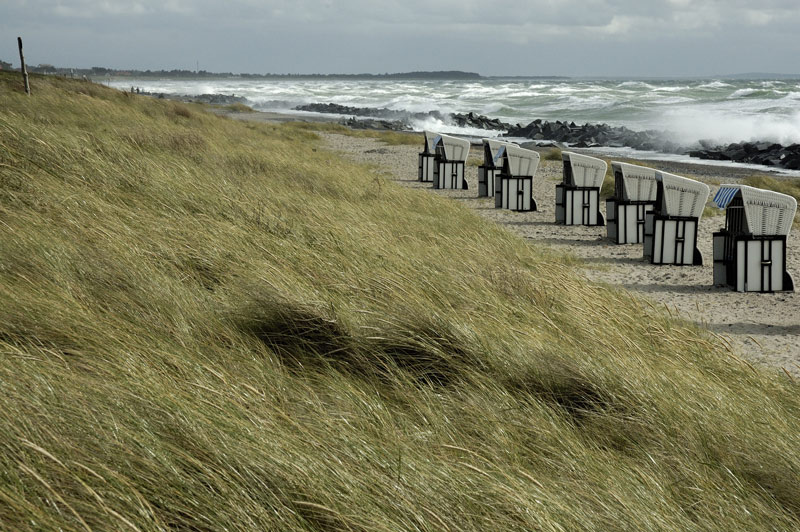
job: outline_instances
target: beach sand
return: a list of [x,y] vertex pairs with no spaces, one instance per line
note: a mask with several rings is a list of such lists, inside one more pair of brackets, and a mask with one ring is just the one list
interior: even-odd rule
[[[417,155],[423,146],[387,146],[374,139],[324,134],[327,146],[355,161],[374,165],[376,173],[407,187],[430,189],[431,193],[456,201],[492,222],[497,223],[536,244],[549,246],[582,259],[581,271],[589,280],[625,290],[666,308],[720,336],[734,354],[754,363],[784,368],[795,375],[800,375],[800,298],[796,292],[768,294],[735,292],[729,288],[713,286],[712,234],[724,226],[724,211],[719,210],[719,215],[702,217],[699,225],[698,244],[704,259],[704,266],[657,266],[644,262],[642,245],[614,245],[606,237],[606,227],[563,226],[555,224],[555,185],[561,181],[561,162],[542,160],[534,180],[534,195],[539,211],[520,213],[494,208],[494,198],[477,198],[477,167],[468,165],[466,171],[469,190],[433,190],[430,184],[417,182]],[[711,198],[720,183],[735,183],[754,171],[714,166],[644,161],[648,165],[666,171],[699,179],[711,185]],[[800,281],[800,239],[796,230],[790,234],[787,251],[788,269],[795,281]],[[482,158],[481,148],[473,146],[471,158]]]

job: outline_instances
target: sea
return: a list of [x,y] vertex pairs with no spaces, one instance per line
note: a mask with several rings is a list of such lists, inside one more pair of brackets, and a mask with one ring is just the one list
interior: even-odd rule
[[[356,107],[386,108],[398,111],[456,113],[472,112],[514,124],[527,124],[535,119],[556,120],[579,123],[603,123],[638,130],[659,130],[681,146],[690,146],[702,140],[718,144],[747,141],[776,142],[785,145],[800,143],[800,79],[732,79],[628,80],[486,78],[466,81],[345,79],[256,79],[232,77],[215,79],[134,79],[110,80],[106,83],[123,90],[136,86],[147,92],[181,95],[218,94],[242,96],[256,110],[295,114],[301,117],[315,114],[294,110],[296,106],[312,103],[333,103]],[[414,130],[432,130],[475,137],[497,136],[503,132],[464,128],[430,117],[409,121]],[[610,154],[687,160],[686,156],[642,153],[626,148],[609,149]]]

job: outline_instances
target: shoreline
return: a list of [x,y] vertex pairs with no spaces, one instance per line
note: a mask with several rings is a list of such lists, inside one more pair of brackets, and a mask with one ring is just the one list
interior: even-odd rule
[[[639,157],[634,154],[616,155],[610,155],[601,148],[572,148],[564,146],[559,143],[553,142],[548,146],[525,146],[541,153],[546,153],[555,147],[566,150],[606,158],[613,158],[625,161],[637,161],[652,166],[657,166],[664,171],[690,177],[713,179],[727,176],[738,180],[755,175],[763,175],[778,179],[793,179],[799,177],[763,165],[756,168],[735,164],[709,164],[700,160],[682,161],[666,160],[644,156]],[[340,123],[342,117],[335,115],[313,114],[303,115],[266,111],[236,112],[229,110],[222,106],[206,105],[212,113],[228,117],[235,120],[274,123],[299,122],[314,123]],[[395,133],[421,136],[421,132],[407,131],[398,131]],[[455,135],[478,140],[477,136]]]

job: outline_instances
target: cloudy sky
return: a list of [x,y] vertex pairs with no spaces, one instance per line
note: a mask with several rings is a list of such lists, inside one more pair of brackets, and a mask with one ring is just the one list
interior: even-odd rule
[[19,65],[16,37],[23,36],[27,63],[83,67],[99,66],[145,69],[195,69],[197,62],[202,70],[263,73],[376,73],[421,70],[466,70],[488,75],[651,76],[703,76],[747,72],[800,73],[800,40],[796,36],[800,21],[800,4],[793,0],[424,0],[0,0],[0,59]]

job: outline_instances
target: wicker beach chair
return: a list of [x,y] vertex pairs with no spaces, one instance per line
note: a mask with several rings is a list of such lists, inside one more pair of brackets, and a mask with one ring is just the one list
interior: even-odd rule
[[618,244],[642,243],[644,239],[644,227],[646,213],[652,210],[655,204],[657,191],[656,173],[655,169],[619,162],[612,161],[612,170],[615,180],[615,192],[613,197],[606,200],[607,235],[609,239]]
[[664,172],[656,171],[657,191],[656,200],[653,210],[647,213],[645,218],[644,255],[652,264],[695,265],[702,265],[703,261],[702,255],[697,247],[697,229],[711,189],[706,185],[691,179]]
[[494,139],[482,138],[483,146],[483,164],[478,167],[478,197],[489,197],[494,195],[496,187],[495,183],[496,177],[500,172],[502,168],[502,164],[499,154],[501,147],[511,144],[507,142]]
[[444,189],[467,189],[468,187],[464,174],[466,162],[469,154],[470,141],[446,135],[440,134],[435,138],[436,159],[433,180],[433,188]]
[[742,292],[794,291],[793,279],[786,269],[786,243],[797,209],[797,201],[793,197],[776,192],[742,185],[721,185],[713,201],[720,208],[726,209],[725,227],[720,231],[714,233],[714,285],[730,285],[734,290]]
[[562,151],[563,173],[562,183],[556,186],[556,222],[568,225],[586,225],[591,226],[604,225],[605,221],[599,209],[599,196],[607,168],[607,163],[600,159],[576,153]]
[[522,148],[514,144],[510,144],[501,147],[498,154],[501,164],[501,171],[496,182],[495,197],[495,206],[501,208],[517,211],[537,211],[537,206],[533,196],[533,181],[540,162],[540,156],[538,152]]

